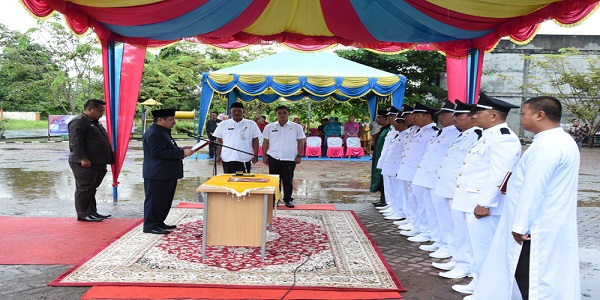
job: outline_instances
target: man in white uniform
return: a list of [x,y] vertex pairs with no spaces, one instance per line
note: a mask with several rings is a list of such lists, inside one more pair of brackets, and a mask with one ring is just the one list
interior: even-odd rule
[[[445,155],[450,145],[458,136],[461,132],[454,126],[454,104],[446,99],[442,108],[437,113],[439,119],[439,123],[443,128],[438,133],[429,143],[412,182],[413,185],[419,186],[418,190],[426,189],[424,190],[419,201],[423,204],[429,226],[431,235],[431,240],[435,242],[430,245],[422,245],[418,248],[425,251],[436,251],[429,255],[434,258],[448,258],[450,253],[446,245],[446,238],[441,236],[441,232],[444,232],[445,220],[441,214],[443,201],[436,201],[435,205],[432,196],[432,192],[435,187],[438,177],[436,171]],[[441,212],[438,216],[437,210]],[[441,219],[444,222],[437,222]],[[436,206],[441,206],[437,209]]]
[[[394,136],[390,143],[386,156],[380,159],[380,161],[384,160],[382,167],[382,175],[384,183],[384,190],[389,208],[381,211],[385,215],[391,216],[397,220],[406,218],[406,214],[404,208],[404,199],[401,181],[396,178],[396,172],[401,162],[403,144],[408,131],[408,125],[403,117],[397,117],[394,122],[395,131]],[[393,219],[387,217],[385,219]]]
[[[427,146],[432,139],[438,135],[439,128],[435,124],[434,120],[437,109],[416,102],[413,111],[413,121],[415,125],[419,127],[409,139],[405,142],[403,154],[402,162],[398,171],[397,177],[409,185],[409,194],[407,199],[416,209],[415,219],[413,221],[414,230],[419,232],[416,236],[409,236],[408,240],[414,242],[425,242],[431,239],[429,227],[425,212],[425,208],[422,200],[425,189],[419,186],[414,186],[412,182],[417,171],[418,165],[421,161],[425,153]],[[412,189],[412,197],[410,192]]]
[[476,107],[474,108],[477,112],[473,117],[477,125],[483,129],[482,136],[468,151],[457,178],[457,183],[452,208],[461,211],[465,212],[467,226],[473,254],[473,263],[471,273],[473,280],[467,285],[455,285],[451,287],[456,291],[468,294],[473,293],[481,268],[486,257],[500,217],[504,203],[504,197],[499,188],[508,172],[512,172],[521,154],[521,144],[516,134],[509,129],[505,121],[510,109],[519,107],[501,100],[490,97],[482,92]]
[[[261,133],[256,122],[244,118],[244,109],[242,103],[236,102],[231,104],[230,111],[232,118],[220,122],[213,135],[216,139],[217,143],[233,148],[232,149],[220,146],[217,147],[216,152],[217,163],[223,163],[223,173],[233,173],[240,171],[249,173],[251,170],[251,164],[258,162],[258,155],[259,139]],[[238,149],[248,153],[239,152],[234,149]],[[252,152],[253,155],[247,154]]]
[[581,299],[577,228],[577,193],[580,156],[576,143],[560,126],[562,107],[557,99],[545,96],[528,99],[524,104],[521,111],[521,123],[524,129],[533,132],[535,136],[533,142],[523,155],[508,183],[505,208],[472,299],[518,299],[520,295],[525,299]]
[[276,108],[276,112],[277,122],[269,123],[264,129],[263,151],[265,154],[263,157],[263,163],[269,166],[269,174],[279,174],[283,188],[283,197],[286,207],[292,208],[295,207],[292,196],[293,188],[293,181],[295,166],[301,163],[306,137],[300,125],[289,121],[290,112],[288,107],[283,105]]
[[456,187],[456,181],[467,152],[472,146],[481,136],[482,132],[481,128],[475,126],[474,120],[471,117],[471,110],[473,105],[463,103],[457,99],[454,113],[455,119],[455,126],[462,132],[450,146],[437,171],[438,177],[432,198],[440,198],[444,199],[443,214],[444,212],[446,222],[444,226],[448,249],[452,257],[451,261],[444,263],[435,262],[431,265],[439,269],[447,271],[438,273],[442,277],[454,279],[466,277],[470,274],[472,258],[472,254],[465,218],[465,213],[451,209]]

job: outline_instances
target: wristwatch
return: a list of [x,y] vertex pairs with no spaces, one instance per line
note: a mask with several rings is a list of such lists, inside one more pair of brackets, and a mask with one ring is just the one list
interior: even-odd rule
[[298,157],[302,157],[303,156],[299,154],[295,155]]

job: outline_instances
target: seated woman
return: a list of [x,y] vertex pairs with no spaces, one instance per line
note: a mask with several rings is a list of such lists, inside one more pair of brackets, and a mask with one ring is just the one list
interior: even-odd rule
[[306,125],[300,123],[300,121],[298,117],[297,117],[293,119],[293,122],[298,124],[301,125],[303,132],[306,133]]
[[340,137],[341,133],[341,128],[337,122],[336,123],[335,117],[330,117],[328,122],[324,127],[324,135],[325,133],[324,139],[326,139],[329,137]]
[[358,135],[359,129],[359,125],[355,120],[354,116],[350,115],[349,117],[348,115],[348,120],[349,121],[344,124],[344,129],[343,138],[344,146],[346,143],[346,138],[349,137],[359,137]]

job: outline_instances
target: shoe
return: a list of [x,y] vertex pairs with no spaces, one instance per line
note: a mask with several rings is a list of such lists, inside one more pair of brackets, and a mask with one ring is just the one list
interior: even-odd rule
[[394,214],[384,217],[384,219],[389,220],[399,220],[403,219],[402,217],[394,213]]
[[390,206],[388,204],[387,208],[383,207],[377,207],[377,208],[381,214],[387,214],[392,213],[394,212],[392,208],[388,207]]
[[289,208],[294,208],[295,206],[293,202],[294,201],[287,201],[289,202],[285,202],[285,206]]
[[472,300],[473,298],[473,296],[471,295],[467,295],[469,296],[466,296],[462,299],[465,300]]
[[85,217],[77,218],[77,221],[88,222],[100,222],[104,220],[103,218],[97,218],[90,215]]
[[158,228],[153,228],[155,229],[151,229],[147,230],[145,228],[143,231],[144,233],[159,234],[166,234],[170,233],[170,232],[164,229]]
[[455,261],[448,261],[450,262],[442,263],[436,262],[432,263],[432,266],[438,269],[449,271],[453,269],[457,264]]
[[420,235],[413,236],[408,238],[407,240],[413,242],[417,242],[421,243],[422,242],[427,242],[431,239],[422,234],[418,234]]
[[469,284],[465,285],[453,285],[452,288],[455,291],[465,294],[473,294],[474,290],[476,286],[475,280],[472,280]]
[[96,213],[92,213],[91,215],[98,218],[102,218],[105,219],[111,217],[111,215],[110,214],[106,215],[103,215],[99,213],[95,212]]
[[414,229],[413,230],[401,231],[400,232],[401,235],[411,237],[415,236],[419,234],[419,231],[418,231]]
[[388,205],[385,203],[380,203],[379,204],[375,204],[373,205],[377,208],[378,207],[384,207]]
[[451,257],[451,253],[449,252],[447,248],[441,248],[436,251],[428,255],[433,258],[443,259]]
[[410,223],[410,220],[406,218],[403,220],[398,220],[393,222],[394,225],[399,225],[397,226],[405,225]]
[[455,268],[451,270],[446,272],[440,272],[438,275],[445,278],[452,279],[458,279],[466,277],[470,274],[469,273],[462,270],[459,270],[459,268]]
[[213,159],[215,157],[213,156],[208,156],[208,159]]
[[159,225],[159,228],[163,229],[168,230],[176,229],[178,227],[175,225],[170,225],[162,224],[164,225]]
[[379,204],[387,204],[385,203],[383,203],[379,201],[375,202],[372,202],[373,205],[377,207],[379,206],[378,205],[380,206],[379,207],[383,207],[383,206]]
[[419,248],[420,250],[433,252],[438,250],[440,248],[434,244],[436,243],[429,245],[420,245]]
[[399,224],[398,229],[403,230],[407,230],[409,231],[414,229],[414,226],[410,223],[404,225],[400,225]]

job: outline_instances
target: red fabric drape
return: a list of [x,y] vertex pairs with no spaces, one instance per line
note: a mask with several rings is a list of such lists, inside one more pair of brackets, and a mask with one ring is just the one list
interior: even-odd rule
[[113,179],[113,186],[118,185],[118,177],[127,151],[135,115],[137,102],[139,93],[146,51],[146,47],[135,47],[128,44],[124,45],[122,64],[120,78],[120,85],[118,109],[118,116],[116,116],[118,124],[117,141],[117,145],[115,155],[115,163],[112,167]]
[[447,74],[448,95],[448,99],[453,102],[457,99],[464,103],[468,100],[466,99],[467,91],[467,58],[457,58],[446,56]]

